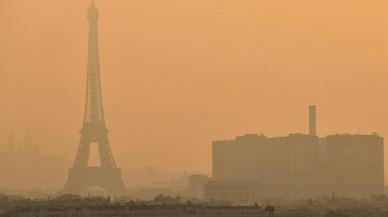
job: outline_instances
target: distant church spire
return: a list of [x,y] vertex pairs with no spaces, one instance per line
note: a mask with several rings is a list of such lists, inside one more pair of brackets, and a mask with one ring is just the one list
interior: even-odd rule
[[8,153],[13,153],[14,151],[14,138],[12,130],[11,129],[8,137]]
[[33,147],[33,141],[31,136],[29,132],[27,130],[27,133],[24,140],[24,149],[29,150],[31,150]]
[[42,153],[41,152],[39,147],[36,141],[34,147],[34,152],[38,154]]

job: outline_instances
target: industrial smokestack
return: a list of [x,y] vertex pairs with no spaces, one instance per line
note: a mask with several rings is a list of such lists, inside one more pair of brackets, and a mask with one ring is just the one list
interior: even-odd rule
[[316,136],[316,107],[315,105],[311,105],[310,107],[309,105],[309,135],[312,136]]

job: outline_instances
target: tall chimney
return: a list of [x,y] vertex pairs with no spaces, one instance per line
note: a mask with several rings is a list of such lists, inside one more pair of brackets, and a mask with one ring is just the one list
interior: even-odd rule
[[316,136],[316,107],[315,105],[311,105],[310,107],[309,105],[309,135],[312,136]]

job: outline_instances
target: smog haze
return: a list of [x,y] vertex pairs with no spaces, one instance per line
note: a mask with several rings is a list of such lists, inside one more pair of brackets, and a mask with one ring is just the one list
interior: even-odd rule
[[[347,133],[370,134],[376,132],[383,137],[388,137],[388,2],[381,0],[308,1],[304,0],[283,1],[231,0],[192,1],[96,0],[100,16],[98,23],[101,74],[104,109],[111,147],[118,167],[136,169],[154,166],[157,170],[176,173],[184,171],[212,174],[212,142],[250,133],[263,133],[269,136],[285,136],[291,133],[308,133],[308,105],[317,105],[317,136]],[[41,0],[0,1],[0,152],[6,152],[8,135],[12,129],[16,146],[21,143],[28,132],[44,154],[50,156],[63,156],[70,162],[74,161],[79,143],[84,113],[87,69],[88,35],[87,9],[91,1],[66,0],[61,1]],[[91,156],[91,162],[99,158]]]

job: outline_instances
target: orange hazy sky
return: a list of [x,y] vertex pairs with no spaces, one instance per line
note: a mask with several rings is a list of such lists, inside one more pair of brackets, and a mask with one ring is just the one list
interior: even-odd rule
[[[317,129],[319,136],[344,132],[357,133],[358,126],[362,134],[376,133],[388,138],[388,1],[384,0],[201,0],[95,0],[100,13],[99,26],[99,39],[103,97],[106,120],[113,153],[120,167],[138,168],[152,166],[165,171],[182,171],[187,164],[189,172],[211,173],[211,144],[212,140],[229,139],[248,133],[263,133],[269,136],[285,135],[298,132],[308,132],[308,105],[317,104]],[[0,0],[0,151],[5,151],[8,133],[12,128],[18,144],[28,130],[44,153],[51,155],[63,155],[72,161],[75,157],[80,135],[78,131],[82,126],[86,84],[88,32],[87,10],[90,4],[90,0]]]

